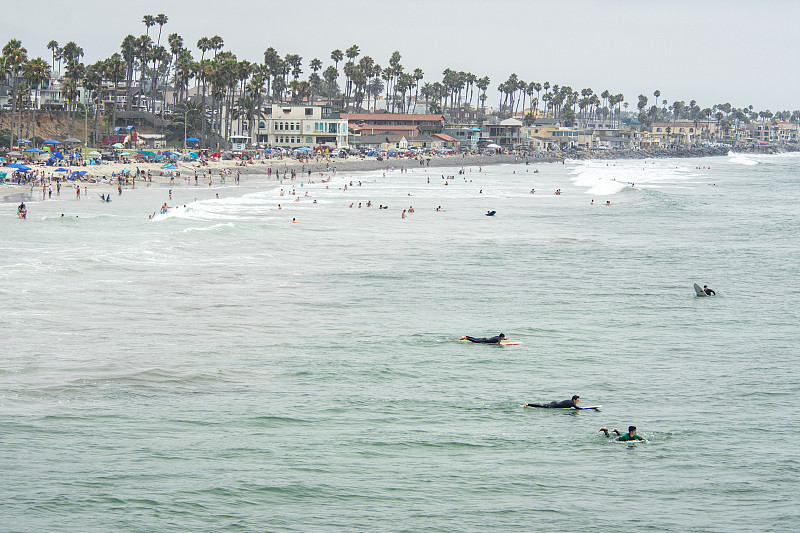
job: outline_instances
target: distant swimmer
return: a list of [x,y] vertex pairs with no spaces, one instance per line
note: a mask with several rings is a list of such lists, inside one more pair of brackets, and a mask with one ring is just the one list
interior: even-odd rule
[[495,215],[496,213],[496,211],[486,211],[488,212],[484,215],[486,216],[490,216],[490,217]]
[[716,295],[715,291],[709,288],[708,285],[704,285],[703,288],[704,293],[709,296],[713,295]]
[[547,404],[524,403],[523,406],[527,407],[548,408],[568,408],[581,409],[578,405],[580,398],[578,395],[573,395],[570,400],[556,401],[551,402]]
[[459,340],[466,340],[474,343],[493,344],[500,344],[506,337],[502,332],[498,335],[493,337],[486,338],[486,337],[481,338],[477,338],[466,335],[461,337]]
[[601,427],[599,431],[604,433],[606,438],[611,438],[610,432],[615,434],[619,437],[615,440],[624,442],[629,441],[644,441],[643,437],[639,436],[637,433],[637,428],[634,426],[629,426],[627,434],[621,434],[618,429],[614,428],[611,432],[605,427]]

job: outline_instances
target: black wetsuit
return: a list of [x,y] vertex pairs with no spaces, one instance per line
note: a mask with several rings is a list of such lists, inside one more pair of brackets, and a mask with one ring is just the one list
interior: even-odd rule
[[499,336],[496,336],[488,338],[477,338],[469,336],[466,336],[466,340],[475,343],[496,344],[500,344],[501,340]]
[[530,403],[526,405],[540,408],[574,408],[579,409],[578,405],[573,401],[573,400],[569,399],[558,402],[554,401],[547,404],[536,404]]
[[707,289],[704,289],[705,294],[709,296],[714,295],[716,295],[715,291],[709,288],[705,288]]

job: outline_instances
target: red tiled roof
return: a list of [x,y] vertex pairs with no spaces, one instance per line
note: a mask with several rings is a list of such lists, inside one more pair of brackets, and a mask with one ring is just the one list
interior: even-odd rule
[[456,139],[446,134],[440,133],[436,133],[431,135],[431,137],[437,138],[442,140],[446,142],[454,142],[457,140]]
[[396,121],[400,120],[411,121],[443,121],[445,116],[436,114],[410,114],[388,113],[341,113],[341,118],[356,122],[373,121]]

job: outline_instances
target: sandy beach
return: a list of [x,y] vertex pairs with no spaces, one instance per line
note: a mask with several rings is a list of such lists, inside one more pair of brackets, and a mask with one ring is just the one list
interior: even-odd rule
[[[125,163],[105,162],[99,165],[76,166],[66,167],[69,171],[87,171],[80,179],[61,181],[66,188],[81,183],[96,184],[107,183],[116,185],[116,177],[127,170],[135,174],[137,169],[145,175],[149,174],[148,180],[154,183],[168,183],[173,179],[193,179],[196,172],[200,179],[219,181],[222,172],[229,181],[239,174],[243,180],[250,176],[264,177],[270,175],[278,178],[293,171],[298,174],[310,172],[316,176],[347,172],[359,172],[385,169],[390,171],[448,167],[475,167],[500,164],[530,164],[555,161],[551,156],[540,158],[501,154],[497,155],[454,155],[434,156],[420,160],[416,159],[394,158],[379,161],[375,157],[323,158],[296,159],[288,157],[257,160],[243,165],[239,160],[211,160],[202,164],[194,162],[176,162],[177,169],[169,170],[162,169],[164,162],[141,162]],[[18,184],[10,179],[15,168],[0,167],[0,171],[7,172],[6,182],[0,188],[4,201],[18,201],[17,194],[31,191],[31,183]],[[46,182],[69,174],[54,172],[57,167],[33,164],[31,172],[44,172]],[[41,182],[37,179],[34,191],[42,187]]]

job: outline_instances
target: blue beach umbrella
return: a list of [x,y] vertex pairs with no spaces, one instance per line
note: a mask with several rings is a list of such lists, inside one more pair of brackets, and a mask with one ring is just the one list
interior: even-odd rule
[[16,167],[20,172],[27,172],[31,170],[31,168],[23,165],[18,165],[20,166]]
[[192,137],[190,137],[185,140],[188,142],[199,142],[199,139]]
[[26,144],[32,142],[26,139],[19,139],[18,138],[17,143],[21,143]]
[[12,168],[19,168],[24,167],[24,165],[16,163],[10,163],[12,164],[8,164],[5,166]]
[[43,144],[50,144],[57,145],[55,144],[60,144],[62,143],[56,140],[47,140],[46,142],[45,140]]
[[45,151],[37,148],[32,148],[30,149],[24,150],[23,153],[42,153]]
[[53,172],[68,172],[68,170],[64,168],[61,168],[61,167],[57,169]]

